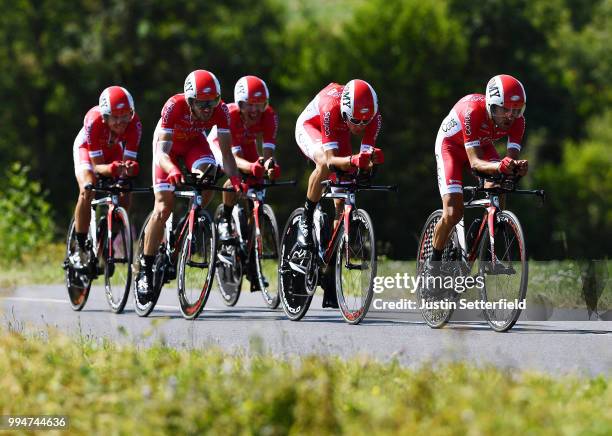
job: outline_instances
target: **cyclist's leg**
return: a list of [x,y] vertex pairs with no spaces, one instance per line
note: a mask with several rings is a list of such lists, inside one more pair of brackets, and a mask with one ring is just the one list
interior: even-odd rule
[[153,212],[145,230],[144,254],[145,258],[155,257],[163,236],[165,224],[173,209],[174,205],[174,191],[175,187],[167,181],[168,174],[158,165],[154,164],[154,169],[153,180],[155,201]]
[[316,167],[309,177],[309,181],[303,216],[300,221],[299,228],[298,242],[304,247],[311,245],[311,233],[314,211],[318,202],[321,197],[323,189],[321,182],[330,175],[330,171],[326,164],[325,154],[321,142],[321,131],[315,127],[310,125],[301,115],[297,121],[295,135],[297,143],[303,154],[309,159],[315,163]]
[[75,142],[73,149],[73,156],[75,168],[75,174],[79,187],[79,194],[74,214],[75,216],[75,231],[78,244],[80,249],[84,249],[91,218],[91,203],[95,194],[91,191],[85,190],[85,186],[89,184],[95,184],[96,178],[89,157],[87,148],[80,147]]
[[440,261],[444,247],[455,225],[459,223],[463,216],[462,170],[467,161],[467,155],[464,149],[452,145],[439,136],[436,141],[435,151],[437,167],[437,173],[439,189],[443,204],[443,214],[441,219],[437,222],[434,232],[432,244],[433,248],[432,257],[431,261]]
[[[208,174],[213,174],[214,168],[208,169],[211,167],[217,167],[217,162],[205,139],[204,141],[199,141],[195,146],[190,148],[185,157],[185,166],[190,169],[191,172],[195,173],[199,172],[204,173],[209,170]],[[215,191],[203,191],[202,194],[203,204],[202,202],[203,207],[206,207],[213,197]]]

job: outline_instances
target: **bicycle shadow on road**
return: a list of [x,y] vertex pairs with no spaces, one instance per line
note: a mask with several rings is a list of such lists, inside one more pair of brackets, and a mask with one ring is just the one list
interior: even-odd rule
[[[575,329],[548,327],[539,324],[521,323],[515,325],[508,333],[537,333],[560,334],[612,334],[612,330],[600,330],[579,328]],[[466,323],[468,322],[454,323],[452,321],[444,328],[447,329],[461,331],[469,330],[490,331],[493,333],[488,324],[484,322],[476,322]]]

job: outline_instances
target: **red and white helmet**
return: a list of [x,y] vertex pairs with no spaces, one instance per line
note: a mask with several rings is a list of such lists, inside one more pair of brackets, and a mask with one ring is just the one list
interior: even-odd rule
[[509,75],[501,74],[503,75],[497,75],[490,79],[487,85],[485,94],[486,96],[486,108],[489,116],[492,116],[491,111],[491,106],[496,105],[511,109],[520,109],[520,114],[519,116],[523,114],[526,106],[526,94],[523,86],[519,80]]
[[253,104],[263,103],[268,104],[269,96],[269,92],[265,82],[261,79],[255,76],[249,75],[250,76],[245,76],[239,79],[234,88],[234,102],[238,104],[242,102]]
[[221,91],[219,82],[214,74],[205,70],[195,70],[188,75],[184,84],[184,95],[187,100],[193,99],[200,100],[220,100]]
[[353,124],[367,124],[374,116],[378,111],[378,102],[376,93],[372,87],[365,81],[359,79],[355,79],[348,82],[344,87],[341,98],[341,112],[344,120],[349,121]]
[[101,114],[105,117],[112,115],[117,116],[131,115],[133,118],[135,110],[133,99],[130,93],[125,88],[118,86],[111,86],[104,89],[99,98],[99,106]]

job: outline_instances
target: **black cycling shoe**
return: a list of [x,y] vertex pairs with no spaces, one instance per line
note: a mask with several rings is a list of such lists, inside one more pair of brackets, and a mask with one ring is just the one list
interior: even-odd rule
[[137,295],[139,300],[141,304],[145,304],[151,301],[154,294],[153,283],[153,274],[152,270],[147,271],[147,268],[142,264],[140,270],[138,273],[136,281],[136,285]]
[[305,218],[302,214],[298,223],[298,227],[297,242],[301,248],[311,248],[313,244],[312,237],[312,223],[308,224]]
[[219,240],[224,242],[234,240],[236,236],[233,230],[232,221],[227,219],[226,217],[221,217],[218,224],[217,229],[219,237]]

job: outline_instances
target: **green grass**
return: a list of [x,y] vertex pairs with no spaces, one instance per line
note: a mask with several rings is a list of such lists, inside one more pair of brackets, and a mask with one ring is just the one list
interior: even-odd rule
[[64,272],[62,265],[65,255],[65,244],[56,243],[48,245],[34,253],[27,254],[21,262],[12,262],[5,260],[0,263],[0,289],[9,289],[20,285],[35,284],[56,284],[63,283],[64,279]]
[[370,433],[383,434],[610,434],[612,430],[612,387],[609,377],[585,378],[570,376],[555,378],[540,374],[458,364],[424,365],[418,369],[407,369],[396,362],[380,363],[360,357],[347,361],[338,358],[313,356],[286,360],[260,353],[229,354],[214,350],[176,350],[157,345],[145,349],[67,337],[51,331],[43,338],[16,332],[0,331],[0,414],[68,414],[72,434],[133,434],[304,434]]

